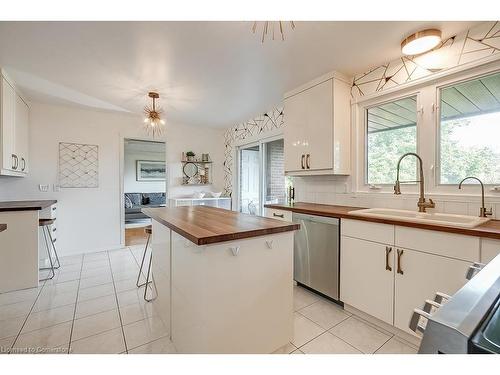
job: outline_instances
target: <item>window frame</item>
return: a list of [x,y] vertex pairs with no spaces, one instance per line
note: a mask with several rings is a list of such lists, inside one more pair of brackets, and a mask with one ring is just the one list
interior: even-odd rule
[[[368,111],[373,108],[386,104],[395,102],[399,100],[404,99],[416,97],[416,115],[417,119],[416,124],[416,153],[419,154],[419,138],[420,128],[419,130],[420,118],[419,114],[420,112],[419,108],[420,100],[420,92],[416,92],[414,93],[408,93],[404,95],[395,96],[384,100],[372,103],[367,106],[363,106],[363,119],[364,149],[363,178],[364,186],[369,188],[373,186],[378,187],[393,187],[395,183],[384,183],[370,184],[368,180]],[[415,185],[415,183],[410,183],[407,185]],[[416,176],[418,176],[417,169],[416,170]]]
[[[478,72],[473,72],[459,78],[444,80],[434,85],[435,93],[435,108],[438,110],[435,110],[435,157],[434,180],[435,182],[434,187],[444,189],[447,187],[457,187],[459,183],[450,184],[442,183],[441,178],[441,94],[442,90],[459,84],[475,80],[484,77],[497,74],[500,74],[500,68],[490,69],[485,71],[481,70]],[[485,187],[489,187],[489,188],[500,185],[500,180],[496,183],[483,183]]]

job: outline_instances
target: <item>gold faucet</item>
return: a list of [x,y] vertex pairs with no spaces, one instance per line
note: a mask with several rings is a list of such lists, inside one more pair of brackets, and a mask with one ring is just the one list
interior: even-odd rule
[[472,176],[468,176],[470,177],[466,177],[460,182],[459,187],[460,190],[462,188],[462,184],[465,180],[470,179],[474,179],[478,181],[480,183],[481,187],[481,201],[482,205],[480,209],[479,217],[486,217],[493,214],[491,206],[489,210],[486,210],[485,206],[484,195],[484,186],[482,182],[479,178]]
[[[421,158],[417,153],[410,152],[401,156],[397,164],[397,178],[394,187],[394,194],[399,195],[401,194],[400,187],[400,183],[406,183],[419,182],[420,190],[420,194],[419,199],[417,204],[419,212],[426,212],[427,208],[435,208],[435,203],[429,197],[429,202],[426,201],[424,194],[424,184],[423,163]],[[419,180],[413,181],[399,181],[400,167],[401,160],[410,155],[415,156],[419,162]]]

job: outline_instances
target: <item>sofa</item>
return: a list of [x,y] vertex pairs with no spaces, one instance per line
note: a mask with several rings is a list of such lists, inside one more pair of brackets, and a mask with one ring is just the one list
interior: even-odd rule
[[125,222],[130,223],[143,221],[149,218],[141,212],[141,208],[147,208],[164,207],[166,204],[166,193],[125,193]]

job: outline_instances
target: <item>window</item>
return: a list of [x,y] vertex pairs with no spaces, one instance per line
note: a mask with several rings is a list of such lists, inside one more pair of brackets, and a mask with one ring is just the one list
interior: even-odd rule
[[[398,159],[406,152],[417,152],[417,96],[411,96],[366,109],[366,149],[366,183],[371,184],[393,184],[396,179],[396,167]],[[416,158],[407,158],[402,162],[400,172],[401,181],[416,179]]]
[[260,191],[259,187],[260,181],[260,146],[258,145],[248,147],[242,148],[241,147],[239,159],[240,163],[239,170],[239,204],[240,212],[256,215],[260,214],[259,210],[260,206],[259,201]]
[[440,89],[439,157],[439,180],[441,184],[458,184],[465,176],[475,176],[488,184],[500,184],[500,72]]

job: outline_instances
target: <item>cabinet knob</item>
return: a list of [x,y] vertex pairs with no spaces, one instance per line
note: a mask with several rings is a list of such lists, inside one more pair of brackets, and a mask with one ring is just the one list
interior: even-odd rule
[[276,217],[284,218],[284,214],[281,214],[273,213],[273,216]]
[[305,169],[305,165],[304,163],[305,159],[305,155],[303,153],[301,156],[301,168],[304,169]]
[[405,251],[401,249],[397,249],[397,273],[403,275],[404,273],[401,266],[401,258],[404,252]]
[[306,157],[306,169],[310,169],[310,154],[307,154]]
[[232,251],[233,256],[237,256],[239,254],[240,248],[239,246],[234,246],[236,247],[230,247],[231,253]]
[[389,264],[389,256],[392,251],[392,247],[386,246],[385,249],[385,269],[389,271],[392,271],[392,267]]

